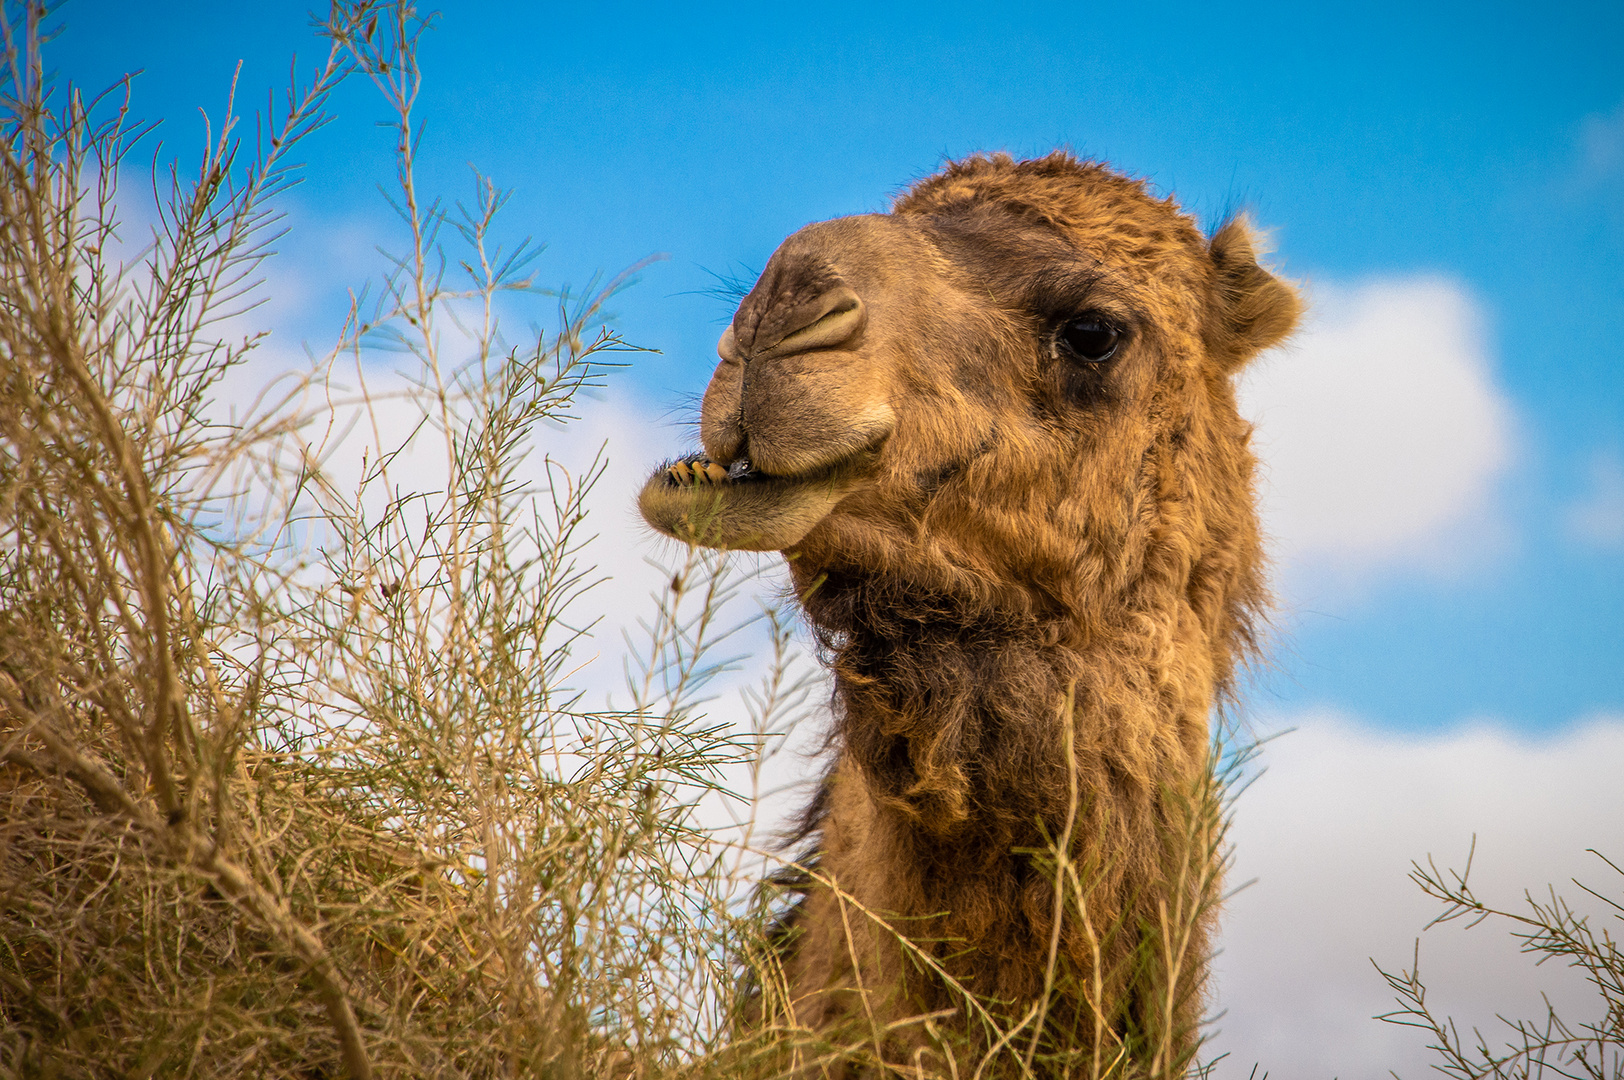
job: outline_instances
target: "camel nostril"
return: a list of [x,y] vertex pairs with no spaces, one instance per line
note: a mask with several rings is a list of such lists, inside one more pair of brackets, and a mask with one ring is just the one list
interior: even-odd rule
[[848,286],[842,284],[827,290],[811,302],[799,304],[775,320],[788,330],[767,348],[758,348],[748,353],[751,360],[780,357],[806,352],[843,346],[859,335],[866,324],[866,308],[860,297]]

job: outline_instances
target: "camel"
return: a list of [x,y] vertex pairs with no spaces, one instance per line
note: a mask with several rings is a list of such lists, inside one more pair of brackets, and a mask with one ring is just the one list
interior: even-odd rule
[[1260,266],[1248,221],[1233,218],[1207,238],[1178,206],[1108,167],[1058,152],[1033,161],[981,154],[952,163],[900,194],[890,211],[809,224],[779,246],[721,337],[699,424],[703,451],[659,466],[638,497],[645,520],[668,536],[720,548],[780,552],[835,681],[831,764],[799,834],[812,846],[796,872],[777,879],[798,897],[773,929],[779,985],[759,987],[757,1013],[842,1040],[872,1034],[871,1059],[838,1075],[910,1074],[978,1075],[1179,1075],[1196,1048],[1220,869],[1201,784],[1209,774],[1209,718],[1254,650],[1267,599],[1247,423],[1237,414],[1233,377],[1251,357],[1288,337],[1303,309],[1297,292]]

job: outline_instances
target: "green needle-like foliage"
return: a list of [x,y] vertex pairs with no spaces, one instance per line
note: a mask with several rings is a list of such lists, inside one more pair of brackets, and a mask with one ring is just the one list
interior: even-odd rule
[[[1578,914],[1552,886],[1545,902],[1526,893],[1524,912],[1502,910],[1478,899],[1470,884],[1471,856],[1464,870],[1443,872],[1429,859],[1426,867],[1416,864],[1411,877],[1426,894],[1442,903],[1444,910],[1429,926],[1463,919],[1471,929],[1483,924],[1506,927],[1536,964],[1551,961],[1578,969],[1597,993],[1598,1016],[1584,1020],[1560,1016],[1547,997],[1545,1015],[1537,1020],[1499,1017],[1505,1029],[1496,1040],[1478,1028],[1466,1037],[1452,1018],[1439,1015],[1428,1001],[1428,989],[1420,974],[1420,942],[1410,968],[1394,971],[1377,968],[1396,995],[1398,1009],[1379,1018],[1425,1032],[1438,1059],[1432,1068],[1453,1080],[1534,1080],[1559,1077],[1577,1080],[1624,1080],[1624,955],[1608,923],[1624,914],[1624,895],[1612,896],[1575,882],[1580,889],[1602,903],[1603,922],[1593,924],[1591,916]],[[1624,869],[1593,850],[1606,867],[1624,879]]]

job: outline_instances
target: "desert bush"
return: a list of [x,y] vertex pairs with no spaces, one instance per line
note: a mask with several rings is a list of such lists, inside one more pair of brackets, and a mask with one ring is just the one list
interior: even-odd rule
[[[1580,914],[1550,885],[1544,901],[1527,892],[1523,912],[1505,910],[1482,901],[1470,885],[1471,855],[1463,870],[1441,870],[1430,858],[1425,866],[1415,864],[1411,877],[1426,895],[1439,901],[1444,909],[1428,926],[1463,920],[1469,929],[1484,924],[1507,928],[1537,965],[1552,961],[1578,969],[1595,991],[1599,1016],[1587,1021],[1564,1018],[1546,997],[1544,1016],[1535,1020],[1498,1016],[1505,1029],[1499,1042],[1475,1027],[1468,1038],[1451,1017],[1440,1015],[1428,999],[1428,988],[1420,973],[1420,941],[1410,966],[1392,971],[1376,968],[1396,994],[1398,1008],[1378,1019],[1423,1031],[1438,1059],[1432,1068],[1453,1080],[1535,1080],[1545,1077],[1621,1080],[1624,1076],[1624,954],[1606,925],[1593,925],[1590,916]],[[1603,914],[1624,915],[1624,903],[1575,880],[1574,885],[1604,905]],[[1624,878],[1624,870],[1599,852],[1591,851],[1607,868]]]
[[[327,59],[260,122],[250,154],[229,104],[194,175],[173,171],[155,191],[156,226],[143,246],[120,232],[131,199],[126,159],[145,131],[130,121],[128,85],[98,99],[46,80],[39,47],[47,14],[30,5],[6,8],[8,67],[0,196],[0,720],[6,843],[0,854],[0,1059],[11,1074],[160,1075],[509,1074],[645,1073],[701,1051],[722,1027],[716,965],[729,953],[731,881],[695,807],[753,747],[695,709],[710,678],[728,569],[697,554],[676,568],[644,646],[629,709],[589,709],[567,683],[585,631],[572,606],[595,577],[579,558],[586,496],[599,474],[527,458],[539,425],[562,422],[624,344],[602,326],[601,305],[620,283],[559,307],[559,331],[510,347],[500,335],[501,298],[534,295],[525,246],[506,252],[490,238],[503,195],[483,180],[467,207],[420,202],[414,181],[416,42],[426,24],[407,8],[360,3],[332,11]],[[345,78],[374,80],[397,119],[396,195],[407,243],[371,307],[357,303],[337,347],[301,378],[227,424],[213,398],[259,342],[224,335],[247,306],[278,226],[272,202],[298,178],[290,154],[325,121],[330,92]],[[394,399],[359,388],[350,405],[407,412],[444,462],[439,491],[400,485],[391,473],[403,446],[373,446],[357,489],[340,491],[326,469],[337,364],[385,346],[411,360],[411,387]]]

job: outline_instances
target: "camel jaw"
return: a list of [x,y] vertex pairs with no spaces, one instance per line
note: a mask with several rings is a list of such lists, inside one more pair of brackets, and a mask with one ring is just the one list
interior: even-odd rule
[[805,476],[774,476],[754,469],[742,459],[725,468],[702,456],[691,456],[664,464],[653,472],[639,495],[638,506],[645,520],[658,531],[687,543],[728,550],[776,551],[794,546],[871,472],[874,452],[865,450]]

